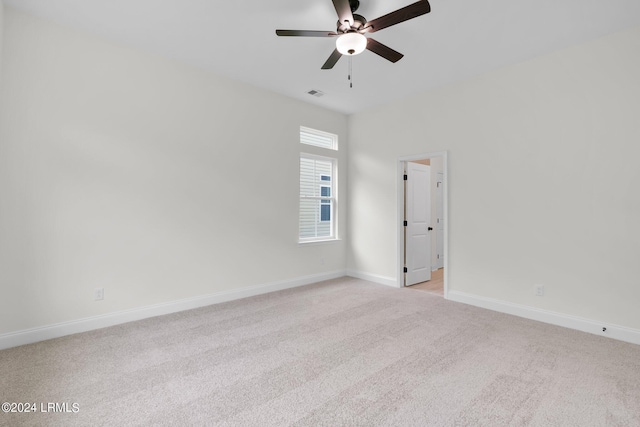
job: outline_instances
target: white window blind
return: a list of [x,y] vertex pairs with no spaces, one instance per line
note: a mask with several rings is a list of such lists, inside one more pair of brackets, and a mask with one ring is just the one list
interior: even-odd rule
[[335,238],[335,208],[336,204],[335,191],[335,174],[336,160],[301,154],[300,161],[300,201],[299,224],[299,238],[301,242]]
[[301,126],[300,129],[300,142],[303,144],[311,145],[328,149],[337,150],[338,148],[338,140],[337,135]]

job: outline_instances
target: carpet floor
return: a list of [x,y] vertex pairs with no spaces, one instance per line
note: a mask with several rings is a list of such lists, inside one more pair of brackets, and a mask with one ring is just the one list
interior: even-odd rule
[[345,278],[135,322],[0,351],[0,402],[36,403],[36,413],[0,413],[0,426],[131,426],[196,425],[237,426],[640,426],[640,346],[451,302],[425,292],[391,288],[352,278]]

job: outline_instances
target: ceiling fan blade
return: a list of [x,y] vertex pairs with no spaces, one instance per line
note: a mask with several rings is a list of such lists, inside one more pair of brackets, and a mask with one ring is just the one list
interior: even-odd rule
[[341,57],[342,55],[336,48],[321,68],[322,69],[332,69]]
[[348,21],[348,26],[350,27],[354,24],[354,20],[350,5],[349,0],[332,0],[338,16],[340,23],[345,23],[343,22]]
[[314,37],[331,37],[339,35],[332,31],[322,31],[300,30],[280,30],[280,29],[275,31],[278,36],[291,36]]
[[388,60],[394,63],[400,60],[404,55],[375,40],[371,38],[367,38],[367,49]]
[[370,21],[366,24],[365,29],[369,32],[375,32],[388,27],[414,18],[430,12],[431,9],[428,0],[420,0],[420,1]]

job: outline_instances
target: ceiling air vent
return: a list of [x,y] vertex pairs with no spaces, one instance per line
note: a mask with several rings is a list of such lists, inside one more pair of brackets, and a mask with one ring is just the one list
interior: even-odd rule
[[307,93],[313,96],[317,97],[321,97],[325,94],[323,92],[318,90],[313,90],[313,89],[307,92]]

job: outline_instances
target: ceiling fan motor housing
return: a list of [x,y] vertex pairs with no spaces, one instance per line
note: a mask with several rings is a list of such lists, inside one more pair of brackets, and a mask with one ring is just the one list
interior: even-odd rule
[[360,32],[365,26],[367,22],[366,18],[358,14],[353,14],[354,23],[350,27],[346,21],[345,23],[338,21],[337,24],[337,33],[345,33],[353,31]]

